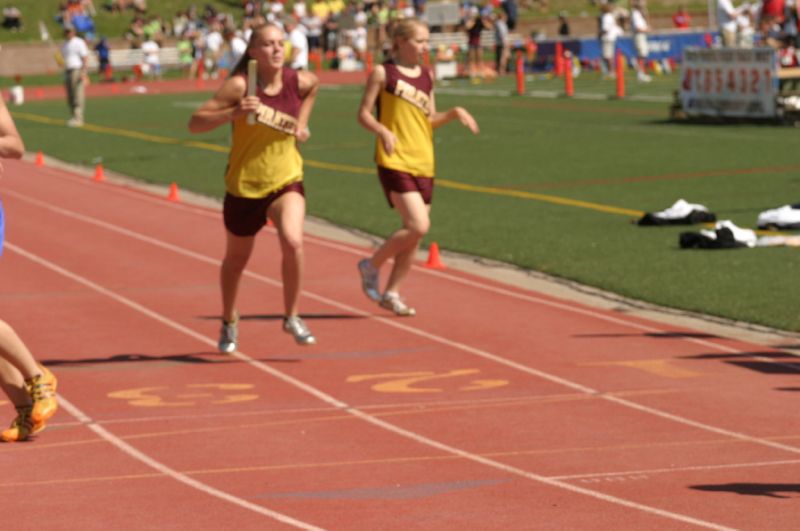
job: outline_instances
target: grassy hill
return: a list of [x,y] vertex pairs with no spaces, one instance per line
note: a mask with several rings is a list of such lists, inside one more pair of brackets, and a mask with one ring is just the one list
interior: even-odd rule
[[[52,36],[56,39],[62,33],[56,18],[61,0],[14,0],[3,4],[15,4],[22,11],[24,27],[21,32],[13,33],[6,30],[0,30],[0,42],[23,41],[40,41],[39,21],[43,22]],[[523,24],[536,25],[546,20],[555,18],[560,11],[567,11],[571,17],[594,17],[597,13],[597,7],[589,0],[518,0],[521,6],[521,20]],[[170,22],[176,12],[194,5],[199,9],[208,4],[221,11],[232,13],[237,20],[241,18],[241,0],[151,0],[148,4],[149,12]],[[113,14],[103,8],[107,0],[93,0],[97,10],[95,21],[99,34],[113,38],[122,37],[133,17],[133,13]],[[699,0],[649,0],[648,7],[653,16],[672,14],[680,3],[686,4],[692,12],[703,13],[708,9],[706,2]],[[627,5],[629,0],[617,0]],[[291,4],[293,0],[287,0],[287,4]]]
[[[52,37],[56,40],[61,34],[61,28],[56,18],[62,0],[15,0],[3,4],[14,4],[22,11],[24,28],[21,32],[13,33],[6,30],[0,30],[0,42],[23,41],[40,41],[39,21],[43,21]],[[160,16],[170,22],[177,11],[186,9],[193,4],[199,9],[208,4],[221,11],[232,13],[238,19],[242,17],[241,0],[150,0],[148,4],[148,13]],[[97,12],[95,23],[99,34],[113,38],[122,37],[134,16],[132,11],[121,14],[113,14],[103,8],[107,0],[93,0]]]

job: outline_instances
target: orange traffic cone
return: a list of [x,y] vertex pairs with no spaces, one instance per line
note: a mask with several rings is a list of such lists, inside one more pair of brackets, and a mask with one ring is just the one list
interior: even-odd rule
[[35,162],[35,166],[40,167],[44,166],[44,157],[42,151],[38,151],[36,155]]
[[105,180],[104,171],[102,164],[97,164],[95,168],[94,181],[97,182],[101,182]]
[[424,266],[428,268],[435,269],[445,269],[446,267],[440,260],[439,248],[437,243],[433,242],[430,246],[428,259]]
[[178,187],[174,181],[170,186],[169,191],[167,198],[170,201],[176,202],[180,202],[178,191]]

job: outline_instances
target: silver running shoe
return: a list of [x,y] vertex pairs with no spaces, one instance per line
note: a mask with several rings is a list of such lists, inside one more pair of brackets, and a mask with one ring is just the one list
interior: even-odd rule
[[382,298],[379,289],[379,272],[375,267],[371,265],[368,259],[363,259],[358,262],[358,268],[362,282],[362,290],[367,297],[374,302],[380,302]]
[[316,339],[311,332],[303,320],[298,316],[292,316],[288,317],[285,317],[283,323],[283,330],[288,333],[292,334],[297,344],[302,345],[312,345],[317,343]]
[[398,295],[394,294],[387,294],[382,297],[379,304],[382,308],[390,310],[397,316],[414,316],[416,313],[415,309],[406,305]]
[[218,343],[218,348],[221,353],[231,353],[237,350],[238,346],[238,322],[227,323],[223,320]]

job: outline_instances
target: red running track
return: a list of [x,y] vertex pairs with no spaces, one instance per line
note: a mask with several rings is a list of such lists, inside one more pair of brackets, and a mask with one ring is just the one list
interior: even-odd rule
[[[139,81],[109,82],[94,83],[87,86],[85,90],[87,98],[100,97],[151,94],[179,94],[193,92],[209,92],[217,90],[222,84],[223,79],[202,80],[188,79],[158,80],[144,79]],[[344,72],[329,70],[316,73],[322,85],[363,84],[367,76],[366,72]],[[29,101],[35,101],[55,99],[62,99],[66,97],[65,88],[61,85],[51,85],[47,86],[25,87],[24,98]]]
[[[7,162],[2,197],[8,218],[6,251],[0,262],[2,314],[60,379],[61,410],[34,442],[1,445],[0,496],[9,514],[28,515],[44,529],[587,529],[795,529],[800,518],[800,433],[797,413],[798,365],[791,354],[768,347],[650,322],[618,312],[600,310],[455,271],[414,270],[405,294],[419,310],[416,318],[394,318],[368,302],[360,292],[355,263],[368,249],[308,235],[306,242],[308,267],[302,309],[320,344],[301,348],[280,330],[281,304],[278,249],[272,228],[261,236],[242,286],[241,352],[229,357],[215,353],[218,303],[217,273],[224,240],[219,210],[178,203],[121,186],[25,162]],[[7,402],[0,407],[4,420],[14,416]]]

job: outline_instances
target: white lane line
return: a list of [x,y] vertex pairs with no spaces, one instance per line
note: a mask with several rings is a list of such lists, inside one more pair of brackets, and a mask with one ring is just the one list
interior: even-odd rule
[[[666,329],[634,322],[623,318],[602,313],[582,305],[561,302],[488,284],[475,280],[454,276],[449,273],[413,265],[415,271],[441,279],[509,297],[578,314],[642,331],[652,333],[667,333]],[[221,212],[202,207],[188,206],[181,203],[169,203],[164,200],[122,185],[117,185],[106,189],[154,204],[196,214],[206,218],[221,219]],[[370,253],[366,250],[359,250],[344,244],[305,234],[305,241],[358,256],[365,256]],[[708,348],[730,353],[739,353],[739,349],[699,338],[682,336],[674,338]],[[50,176],[84,185],[96,186],[97,184],[84,177],[72,174],[66,170],[59,170],[55,172],[47,172]],[[754,360],[765,362],[800,373],[800,369],[796,364],[779,362],[772,358],[760,356],[752,356]],[[5,189],[4,194],[16,197],[45,208],[54,209],[51,204]],[[56,209],[62,214],[75,217],[82,215],[63,209]],[[275,231],[273,227],[265,227],[266,230]],[[82,221],[92,222],[89,218]]]
[[[104,440],[134,459],[139,461],[162,474],[199,491],[286,524],[300,529],[317,530],[322,529],[317,527],[235,496],[194,479],[163,464],[137,449],[112,433],[93,420],[81,410],[65,398],[63,394],[59,393],[59,404],[84,425]],[[19,248],[14,249],[19,253]]]
[[[630,400],[612,395],[502,357],[457,341],[451,340],[402,323],[397,320],[376,316],[357,308],[323,296],[304,290],[302,295],[319,302],[354,314],[429,340],[476,356],[536,377],[622,406],[688,426],[764,446],[795,453],[800,453],[800,447],[788,445],[717,427],[636,403]],[[221,264],[219,260],[128,229],[36,200],[15,194],[29,202],[38,204],[42,207],[85,222],[217,267]],[[245,270],[244,275],[275,287],[281,287],[282,283],[269,277]],[[592,310],[574,309],[579,312],[594,316]],[[573,309],[567,304],[553,303],[567,310]],[[617,322],[617,318],[609,317],[608,321]]]
[[[394,425],[353,407],[316,388],[252,358],[238,350],[233,356],[270,375],[313,396],[318,399],[359,419],[416,442],[477,463],[537,482],[650,514],[707,528],[727,531],[731,529],[725,526],[635,502],[536,474],[483,457],[440,442]],[[142,314],[172,329],[194,338],[208,346],[217,346],[215,341],[113,291],[99,285],[90,280],[57,265],[14,244],[7,242],[8,248],[35,263],[67,278]],[[96,433],[133,457],[181,482],[251,510],[259,508],[272,518],[280,517],[282,522],[291,521],[292,525],[309,525],[251,503],[213,488],[169,468],[132,447],[97,424],[75,407],[70,411]]]

